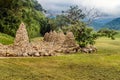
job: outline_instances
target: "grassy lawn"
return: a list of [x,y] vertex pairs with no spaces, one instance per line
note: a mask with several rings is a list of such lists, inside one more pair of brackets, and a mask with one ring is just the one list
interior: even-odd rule
[[98,38],[96,45],[98,49],[98,52],[94,54],[84,54],[80,53],[68,55],[52,57],[48,57],[32,58],[1,58],[0,61],[0,80],[120,80],[120,38],[115,39],[117,40],[112,40],[105,38],[100,38],[99,40]]
[[12,44],[14,40],[14,38],[6,34],[0,33],[0,43],[4,44],[5,45]]

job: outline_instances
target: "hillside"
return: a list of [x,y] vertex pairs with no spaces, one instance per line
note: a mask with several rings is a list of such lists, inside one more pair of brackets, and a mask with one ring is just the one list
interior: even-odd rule
[[41,5],[36,1],[38,0],[1,0],[0,3],[0,32],[11,35],[11,36],[15,36],[16,31],[18,28],[21,22],[24,22],[26,24],[29,36],[29,37],[33,37],[40,36],[41,26],[43,26],[43,24],[45,21],[45,16],[42,12],[42,10],[43,10]]
[[99,30],[100,29],[106,24],[113,20],[115,18],[99,18],[101,19],[96,19],[89,25],[92,27],[96,30]]
[[117,18],[113,20],[103,26],[104,27],[111,29],[118,30],[120,30],[120,18]]
[[5,45],[12,44],[14,40],[14,38],[6,34],[0,33],[0,43],[4,44]]

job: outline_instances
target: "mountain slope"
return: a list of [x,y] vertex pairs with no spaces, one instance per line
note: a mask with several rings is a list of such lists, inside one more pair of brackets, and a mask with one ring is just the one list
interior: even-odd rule
[[16,31],[18,28],[21,22],[24,22],[26,25],[28,31],[29,37],[33,37],[41,35],[40,34],[40,29],[42,25],[43,21],[44,23],[45,17],[43,13],[42,14],[42,9],[41,5],[36,1],[38,0],[0,0],[0,32],[11,35],[11,36],[15,36]]
[[103,26],[104,27],[111,29],[120,30],[120,18],[117,18],[113,20]]
[[113,20],[113,18],[103,18],[99,19],[95,19],[90,25],[91,26],[96,30],[99,30],[100,29],[106,24]]

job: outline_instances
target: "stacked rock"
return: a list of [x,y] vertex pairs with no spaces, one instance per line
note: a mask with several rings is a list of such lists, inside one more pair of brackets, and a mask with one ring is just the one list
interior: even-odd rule
[[21,47],[22,48],[26,48],[24,47],[28,46],[29,42],[29,39],[28,34],[26,29],[26,25],[25,27],[24,23],[21,23],[18,30],[17,29],[16,36],[14,41],[14,45],[17,46]]
[[67,53],[65,52],[69,53],[72,53],[76,51],[74,50],[78,48],[78,45],[76,43],[75,38],[72,32],[67,32],[67,33],[65,36],[64,33],[60,32],[62,33],[56,33],[54,30],[53,32],[51,31],[50,33],[46,33],[44,37],[44,41],[49,42],[49,43],[53,42],[55,44],[49,44],[54,46],[52,47],[55,49],[51,49],[57,52],[64,53],[62,52]]
[[30,54],[30,51],[32,54],[33,50],[33,49],[29,42],[29,39],[28,34],[26,29],[26,25],[25,27],[24,23],[21,23],[16,33],[16,36],[14,42],[14,49],[18,51],[17,54],[19,56],[28,56],[28,54]]
[[62,46],[69,47],[76,47],[77,45],[75,39],[75,38],[72,32],[67,32],[64,43],[63,42],[64,45]]

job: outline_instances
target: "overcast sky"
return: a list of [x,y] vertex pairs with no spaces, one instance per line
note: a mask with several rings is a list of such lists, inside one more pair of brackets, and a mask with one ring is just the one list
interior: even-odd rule
[[40,2],[44,9],[49,10],[55,11],[59,11],[63,10],[68,9],[70,5],[76,5],[81,6],[87,8],[93,8],[97,9],[103,13],[108,14],[106,15],[116,16],[120,16],[120,0],[37,0]]

